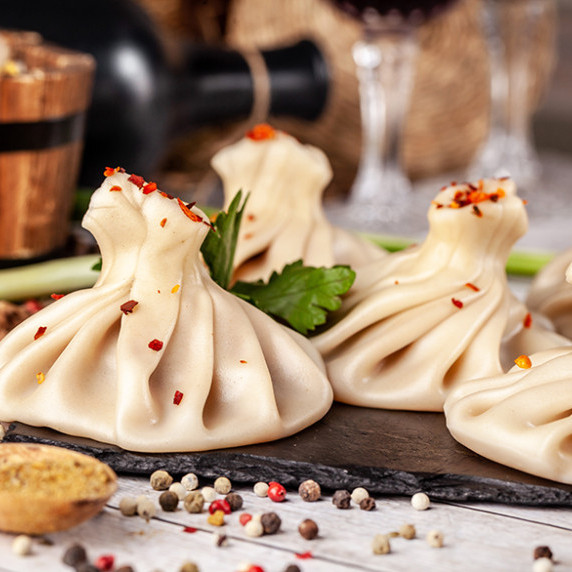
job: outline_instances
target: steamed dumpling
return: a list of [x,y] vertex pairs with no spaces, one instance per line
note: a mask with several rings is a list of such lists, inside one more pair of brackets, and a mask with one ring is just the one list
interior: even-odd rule
[[[527,301],[528,307],[548,317],[554,325],[557,331],[572,340],[572,283],[572,248],[558,255],[540,271],[532,282]],[[570,277],[567,282],[565,276],[567,267]]]
[[384,256],[385,251],[370,242],[342,229],[332,226],[326,219],[321,202],[323,191],[332,178],[332,170],[324,153],[313,146],[300,144],[294,137],[261,124],[240,141],[221,150],[212,158],[212,166],[222,179],[226,209],[239,189],[250,193],[242,221],[235,257],[234,279],[248,281],[267,280],[273,271],[281,271],[286,264],[302,259],[307,266],[332,266],[336,264],[346,264],[356,267]]
[[532,367],[523,369],[515,365],[507,374],[471,381],[453,390],[445,402],[445,412],[448,429],[457,441],[481,455],[499,463],[542,477],[566,483],[572,484],[572,349],[568,346],[544,351],[530,356]]
[[0,420],[14,420],[119,445],[127,449],[146,452],[195,451],[274,440],[296,432],[321,418],[331,406],[332,394],[320,356],[305,338],[282,326],[252,306],[214,284],[201,260],[199,248],[210,226],[202,212],[164,194],[135,176],[115,171],[94,194],[83,223],[99,242],[103,261],[101,276],[93,288],[71,293],[26,320],[0,342]]
[[517,355],[559,345],[564,339],[529,320],[527,308],[515,299],[507,287],[505,265],[512,246],[527,229],[526,211],[511,180],[489,179],[476,185],[464,184],[444,188],[433,201],[429,210],[430,231],[424,243],[408,250],[388,255],[385,259],[357,269],[356,281],[346,297],[332,327],[312,339],[324,358],[336,400],[356,405],[395,409],[441,411],[446,396],[452,387],[469,379],[502,373]]

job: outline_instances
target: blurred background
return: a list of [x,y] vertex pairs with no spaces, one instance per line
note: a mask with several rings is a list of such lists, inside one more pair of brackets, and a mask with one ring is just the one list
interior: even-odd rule
[[[276,3],[263,0],[0,0],[0,29],[36,30],[48,41],[93,55],[96,64],[92,102],[86,117],[84,152],[78,174],[78,186],[93,190],[100,182],[104,167],[119,165],[159,182],[163,190],[205,203],[218,202],[217,182],[208,161],[219,148],[241,137],[251,125],[264,120],[324,150],[332,163],[334,178],[325,196],[344,199],[354,181],[360,159],[362,136],[356,66],[350,49],[362,36],[362,25],[329,0],[290,0]],[[549,171],[559,171],[559,185],[569,176],[572,148],[572,0],[459,0],[418,27],[419,50],[415,65],[410,102],[406,112],[401,149],[402,168],[415,185],[448,181],[467,172],[490,136],[495,90],[491,88],[491,43],[483,23],[483,10],[488,4],[517,14],[533,2],[543,5],[532,26],[524,29],[517,17],[504,15],[497,23],[496,33],[507,43],[505,57],[516,58],[526,44],[526,83],[519,83],[533,147]],[[525,45],[510,39],[519,36],[525,36]],[[514,105],[508,98],[499,107]]]

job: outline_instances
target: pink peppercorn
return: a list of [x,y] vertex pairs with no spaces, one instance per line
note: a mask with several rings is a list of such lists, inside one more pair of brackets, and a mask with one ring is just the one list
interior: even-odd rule
[[261,566],[255,565],[250,565],[246,570],[245,572],[264,572],[264,570]]
[[239,521],[242,526],[245,526],[251,519],[252,521],[252,515],[248,513],[242,513],[239,518]]
[[276,482],[270,482],[267,495],[273,502],[281,502],[285,500],[286,494],[286,489],[280,484]]
[[217,499],[212,502],[209,507],[209,513],[212,514],[218,510],[224,511],[224,514],[228,515],[232,512],[229,504],[227,500],[221,499]]
[[97,569],[104,572],[112,570],[114,566],[114,555],[102,555],[98,557],[94,564]]

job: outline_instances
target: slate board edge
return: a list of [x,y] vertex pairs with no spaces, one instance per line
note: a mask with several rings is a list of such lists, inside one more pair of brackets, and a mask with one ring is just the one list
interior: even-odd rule
[[203,479],[212,479],[224,474],[237,484],[252,484],[258,481],[278,481],[288,488],[296,489],[302,481],[311,478],[317,481],[324,490],[350,489],[363,485],[372,495],[393,495],[410,496],[422,490],[434,500],[454,502],[488,502],[517,505],[550,506],[572,506],[572,493],[558,488],[547,487],[489,478],[448,473],[430,474],[354,465],[341,467],[288,460],[252,454],[223,452],[215,453],[164,454],[158,455],[132,453],[119,449],[102,448],[19,434],[12,434],[9,429],[4,438],[4,442],[29,442],[59,446],[90,455],[107,464],[118,474],[149,476],[154,470],[163,469],[180,476],[188,472],[193,472]]

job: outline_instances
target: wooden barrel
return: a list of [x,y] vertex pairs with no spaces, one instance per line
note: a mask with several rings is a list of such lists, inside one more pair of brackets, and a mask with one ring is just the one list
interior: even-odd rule
[[45,257],[64,247],[69,234],[70,214],[80,166],[86,110],[90,104],[95,63],[90,55],[70,51],[43,42],[36,33],[0,31],[0,37],[10,48],[10,60],[23,63],[24,72],[13,75],[0,74],[0,264]]

